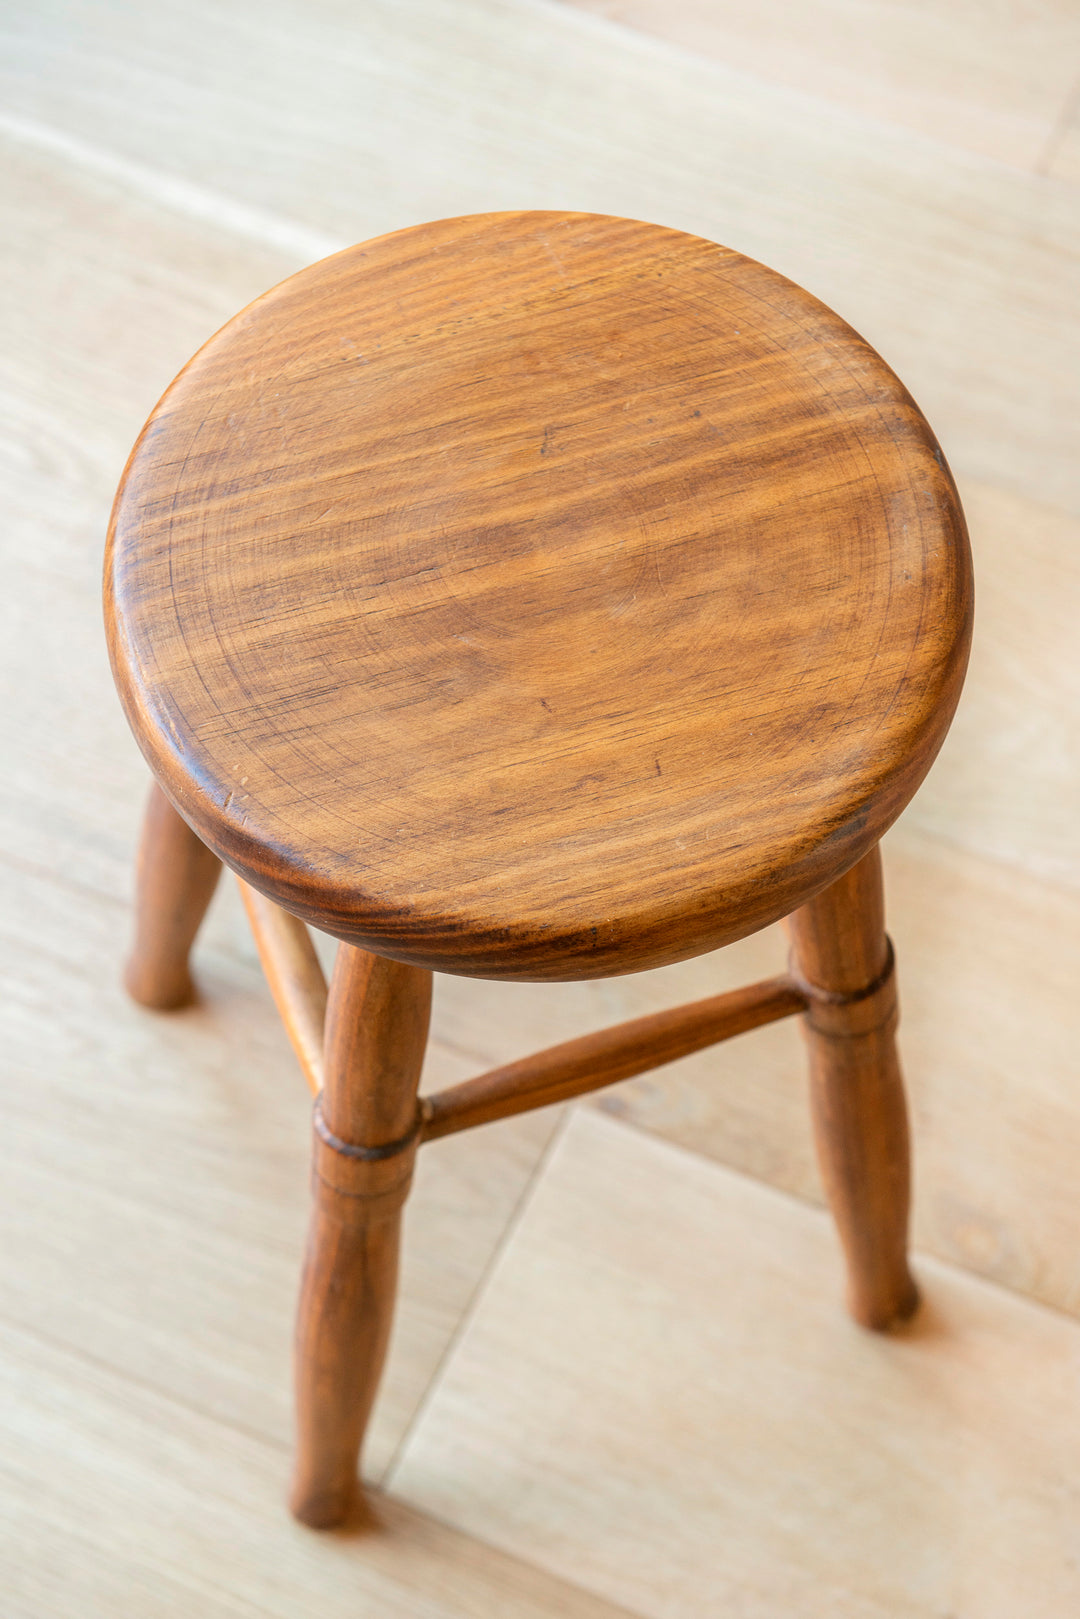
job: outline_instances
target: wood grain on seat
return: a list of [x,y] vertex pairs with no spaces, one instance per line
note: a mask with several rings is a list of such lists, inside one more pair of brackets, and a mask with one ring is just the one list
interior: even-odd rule
[[964,525],[951,479],[925,421],[886,364],[832,312],[779,275],[711,242],[636,222],[585,214],[484,215],[418,227],[348,250],[286,281],[229,323],[188,365],[155,410],[127,468],[115,506],[105,592],[115,670],[132,726],[159,781],[201,838],[252,885],[321,928],[364,947],[438,970],[491,977],[578,978],[636,970],[712,949],[791,911],[868,851],[911,797],[947,731],[966,661],[972,596]]

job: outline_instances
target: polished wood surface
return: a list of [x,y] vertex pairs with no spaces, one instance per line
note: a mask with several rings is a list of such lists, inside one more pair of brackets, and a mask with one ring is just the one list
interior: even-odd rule
[[780,977],[593,1033],[542,1051],[425,1098],[422,1140],[432,1140],[473,1126],[570,1099],[655,1068],[805,1009],[806,997],[788,977]]
[[291,1503],[295,1515],[313,1528],[341,1523],[356,1504],[358,1455],[385,1358],[397,1285],[401,1209],[410,1187],[419,1123],[416,1093],[427,1038],[431,1003],[431,973],[345,946],[338,951],[327,1008],[324,1088],[317,1103],[312,1184],[313,1205],[297,1322],[295,1357],[297,1448]]
[[967,542],[951,479],[923,418],[881,359],[829,310],[771,270],[702,239],[606,216],[538,213],[480,216],[423,226],[346,251],[283,283],[219,332],[165,394],[131,460],[116,503],[106,587],[114,667],[132,726],[160,782],[207,843],[260,891],[340,938],[428,967],[477,976],[558,979],[628,972],[714,948],[787,913],[865,854],[911,796],[939,747],[960,689],[970,629]]
[[190,951],[222,872],[220,862],[176,812],[156,783],[151,788],[144,817],[136,871],[136,935],[124,976],[125,987],[137,1002],[154,1010],[172,1010],[190,1003],[196,991],[189,969]]
[[789,919],[793,975],[807,992],[809,1003],[803,1023],[809,1052],[814,1135],[823,1182],[847,1258],[849,1308],[860,1324],[880,1330],[913,1314],[919,1296],[908,1266],[907,1243],[911,1180],[907,1112],[896,1044],[897,1004],[894,956],[884,929],[884,904],[880,854],[876,848],[846,875]]

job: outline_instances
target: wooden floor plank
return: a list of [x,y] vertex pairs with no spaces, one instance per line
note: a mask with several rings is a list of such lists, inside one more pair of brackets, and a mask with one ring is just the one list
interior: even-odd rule
[[0,1322],[0,1571],[5,1619],[273,1619],[490,1619],[545,1619],[555,1613],[574,1619],[617,1619],[626,1611],[463,1537],[393,1501],[374,1496],[370,1516],[337,1533],[319,1536],[289,1520],[279,1498],[276,1454],[258,1440],[187,1409],[78,1354]]
[[[520,205],[600,207],[704,232],[766,258],[833,302],[883,349],[928,409],[964,479],[980,578],[980,620],[969,692],[944,756],[887,851],[917,1151],[916,1232],[926,1248],[1080,1314],[1080,1271],[1075,1254],[1077,870],[1076,523],[1052,505],[1080,510],[1074,455],[1077,225],[1068,136],[1041,180],[865,117],[539,0],[381,0],[345,11],[332,0],[189,0],[180,8],[42,0],[1,20],[0,422],[6,590],[0,602],[3,1100],[0,1278],[19,1413],[0,1467],[4,1615],[387,1613],[609,1612],[392,1508],[379,1542],[309,1541],[280,1512],[289,1438],[288,1343],[305,1207],[308,1104],[230,890],[212,912],[199,960],[203,1004],[172,1019],[137,1012],[116,984],[144,771],[113,697],[98,626],[100,546],[113,486],[134,435],[164,383],[209,332],[250,297],[335,243],[453,211]],[[820,1528],[829,1580],[849,1556],[864,1571],[882,1521],[914,1571],[914,1596],[886,1557],[884,1585],[867,1576],[858,1614],[1062,1612],[1072,1463],[1047,1448],[1079,1403],[1039,1311],[945,1280],[933,1299],[948,1327],[890,1347],[849,1422],[824,1359],[849,1381],[880,1362],[834,1326],[782,1319],[815,1360],[817,1383],[768,1360],[749,1406],[730,1372],[727,1433],[750,1501],[771,1501],[748,1440],[773,1404],[794,1423],[805,1499],[781,1495],[775,1519],[797,1547]],[[493,1352],[491,1400],[513,1406],[498,1444],[541,1445],[535,1488],[518,1472],[477,1533],[512,1536],[552,1488],[623,1561],[629,1607],[667,1570],[695,1615],[719,1590],[694,1492],[724,1506],[712,1456],[683,1449],[683,1427],[713,1436],[701,1409],[675,1406],[677,1435],[649,1477],[635,1447],[672,1405],[662,1382],[641,1381],[636,1299],[667,1301],[658,1266],[700,1265],[675,1314],[679,1364],[708,1391],[727,1340],[710,1315],[694,1348],[696,1291],[747,1299],[747,1361],[772,1340],[765,1318],[835,1281],[835,1251],[812,1210],[778,1220],[802,1260],[758,1293],[714,1269],[680,1213],[696,1172],[662,1146],[638,1187],[597,1176],[620,1230],[585,1207],[573,1264],[610,1239],[626,1248],[610,1329],[580,1313],[573,1266],[541,1243],[504,1342],[528,1336],[527,1378]],[[556,1123],[546,1114],[426,1148],[408,1219],[403,1308],[368,1465],[381,1476],[472,1302]],[[797,1029],[784,1024],[633,1083],[600,1105],[810,1200],[816,1198]],[[429,1087],[599,1025],[766,975],[784,956],[773,930],[718,956],[629,980],[555,988],[439,982]],[[773,1612],[799,1612],[775,1586],[775,1527],[751,1516],[744,1561],[720,1565],[730,1593],[765,1590]],[[858,1487],[816,1467],[797,1402],[826,1396]],[[533,1373],[542,1359],[567,1376],[576,1435],[539,1442],[534,1412],[560,1409]],[[1020,1520],[1029,1543],[993,1594],[963,1583],[981,1532],[999,1561],[1018,1542]],[[967,52],[974,146],[993,124],[983,96],[993,39]],[[962,1424],[938,1440],[912,1387],[955,1407]],[[629,1403],[624,1474],[611,1465],[607,1427]],[[655,1518],[636,1544],[608,1536],[614,1515],[633,1527],[640,1499]],[[989,140],[1017,115],[1018,49]],[[1015,1461],[1015,1513],[1001,1507],[1000,1457]],[[824,1524],[814,1483],[836,1485],[838,1525]],[[897,1510],[883,1470],[898,1457],[906,1494]],[[579,1566],[558,1537],[552,1565],[578,1579]],[[430,1472],[456,1478],[456,1439]],[[702,1219],[720,1221],[709,1164]],[[468,1462],[464,1502],[489,1487]],[[730,1245],[758,1253],[737,1215]],[[907,1449],[888,1423],[915,1413]],[[426,1418],[408,1468],[435,1442]],[[854,1440],[876,1434],[867,1475]],[[949,1367],[919,1357],[941,1339]]]
[[941,1614],[1068,1619],[1079,1603],[1080,1325],[926,1259],[918,1268],[927,1302],[911,1328],[895,1338],[866,1334],[841,1313],[837,1247],[823,1214],[581,1108],[576,1112],[392,1479],[393,1492],[499,1549],[540,1563],[657,1619],[734,1612],[745,1618],[940,1619]]
[[[666,49],[642,34],[602,27],[572,7],[529,0],[375,0],[358,12],[304,0],[188,0],[182,11],[93,0],[73,11],[60,0],[44,0],[7,21],[0,81],[12,117],[83,143],[340,239],[357,240],[428,217],[505,207],[577,207],[647,218],[707,235],[765,260],[825,298],[881,349],[923,405],[956,466],[1038,499],[1080,510],[1080,493],[1067,432],[1076,404],[1078,317],[1073,294],[1080,233],[1071,187],[1021,173],[713,62]],[[242,91],[230,64],[244,63]]]
[[[910,828],[982,857],[955,869],[932,852],[891,868],[893,928],[900,942],[905,1046],[918,1113],[918,1229],[923,1245],[1068,1309],[1078,1308],[1080,1280],[1067,1218],[1080,1127],[1072,1103],[1076,1009],[1064,983],[1075,969],[1077,862],[1074,829],[1080,809],[1077,661],[1071,650],[1080,601],[1076,521],[988,485],[964,480],[980,582],[976,643],[968,692],[942,757],[906,819]],[[50,156],[11,146],[5,174],[12,193],[6,279],[11,343],[6,346],[12,460],[3,478],[11,523],[2,542],[13,588],[2,600],[4,688],[20,693],[0,717],[8,768],[0,787],[2,841],[24,861],[111,896],[126,895],[146,775],[111,691],[97,608],[100,544],[114,473],[158,384],[217,319],[291,265],[281,253],[235,238]],[[609,1101],[642,1124],[801,1195],[818,1195],[806,1126],[801,1052],[795,1028],[782,1025],[638,1082]],[[783,964],[784,944],[774,931],[713,958],[626,980],[556,989],[443,981],[437,990],[435,1031],[458,1079],[561,1038],[767,975]],[[76,321],[64,374],[51,367],[52,320],[62,263],[79,267]],[[211,946],[254,967],[247,931],[232,900],[211,924]],[[109,1064],[109,1020],[129,1016],[115,998],[99,1003],[101,1062]],[[210,1037],[185,1059],[220,1073],[227,1060]],[[539,1152],[547,1125],[509,1150],[511,1183],[520,1184],[519,1152]],[[428,1365],[451,1318],[436,1308]],[[995,1118],[1015,1144],[1003,1172]],[[425,1175],[440,1175],[452,1149],[439,1147]],[[443,1273],[433,1257],[425,1286],[441,1287]],[[464,1276],[455,1281],[457,1308],[470,1296]],[[279,1433],[284,1425],[284,1386],[275,1398]],[[247,977],[248,997],[264,994],[257,978]],[[1031,1094],[1030,1073],[1043,1075],[1038,1099]],[[983,1122],[972,1139],[967,1114]],[[114,906],[112,928],[127,926]]]
[[[8,867],[2,871],[6,901],[0,921],[0,1036],[5,1129],[0,1144],[0,1287],[7,1316],[220,1420],[233,1422],[278,1447],[277,1484],[284,1490],[291,1433],[290,1343],[307,1211],[310,1100],[245,937],[238,902],[227,887],[198,960],[202,1004],[175,1014],[149,1014],[125,1000],[117,972],[130,925],[124,907]],[[557,1120],[550,1113],[464,1136],[421,1162],[406,1217],[402,1286],[389,1365],[368,1446],[365,1469],[376,1479],[389,1460],[479,1283]],[[433,1087],[463,1078],[471,1064],[436,1041],[429,1052],[424,1084]]]
[[977,605],[972,657],[960,707],[937,763],[901,824],[1080,893],[1080,850],[1075,830],[1080,818],[1080,659],[1075,628],[1080,619],[1080,522],[1046,506],[1017,498],[989,484],[960,480],[975,562]]
[[108,668],[100,611],[101,556],[113,490],[131,444],[162,386],[213,329],[258,292],[300,265],[279,251],[225,234],[40,152],[0,140],[0,428],[5,519],[0,550],[11,587],[0,601],[0,683],[18,699],[4,705],[0,729],[6,767],[0,779],[0,845],[30,863],[110,896],[130,891],[130,856],[144,793],[145,771],[119,709]]
[[850,5],[840,0],[814,0],[801,4],[775,0],[747,7],[736,0],[568,0],[594,15],[672,42],[768,80],[838,102],[868,116],[898,123],[922,134],[1024,168],[1033,169],[1072,86],[1080,53],[1080,18],[1069,0],[1042,0],[1022,6],[962,0],[944,7],[928,0]]

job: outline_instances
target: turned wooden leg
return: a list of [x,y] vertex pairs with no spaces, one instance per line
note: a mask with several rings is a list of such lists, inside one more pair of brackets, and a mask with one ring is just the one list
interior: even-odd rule
[[359,1451],[379,1380],[390,1331],[396,1289],[400,1219],[411,1178],[420,1125],[417,1088],[430,1017],[432,973],[340,945],[327,1006],[324,1089],[316,1101],[312,1215],[299,1309],[296,1345],[297,1459],[290,1505],[297,1518],[313,1527],[332,1527],[345,1519],[356,1495]]
[[192,999],[194,990],[188,964],[190,950],[215,888],[221,869],[220,861],[192,831],[155,783],[147,803],[137,865],[136,898],[136,938],[124,975],[125,986],[133,998],[142,1005],[159,1010],[178,1008]]
[[814,1133],[826,1191],[847,1258],[849,1310],[862,1325],[880,1329],[913,1313],[919,1299],[907,1260],[910,1171],[907,1113],[895,1039],[897,1004],[892,948],[886,936],[880,854],[876,847],[857,866],[787,920],[793,946],[792,972],[811,1001],[803,1021],[809,1049]]

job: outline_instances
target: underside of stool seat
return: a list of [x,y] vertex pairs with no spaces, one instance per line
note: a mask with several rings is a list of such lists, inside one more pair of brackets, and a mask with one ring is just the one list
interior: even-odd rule
[[105,577],[112,664],[131,724],[157,780],[198,836],[257,890],[339,939],[424,968],[490,978],[573,979],[636,971],[716,948],[793,911],[870,851],[917,788],[948,729],[966,665],[971,613],[970,562],[956,490],[926,421],[882,359],[829,309],[773,271],[711,242],[638,222],[580,214],[513,213],[440,221],[348,250],[291,278],[234,319],[204,347],[161,399],[134,451],[117,497]]

